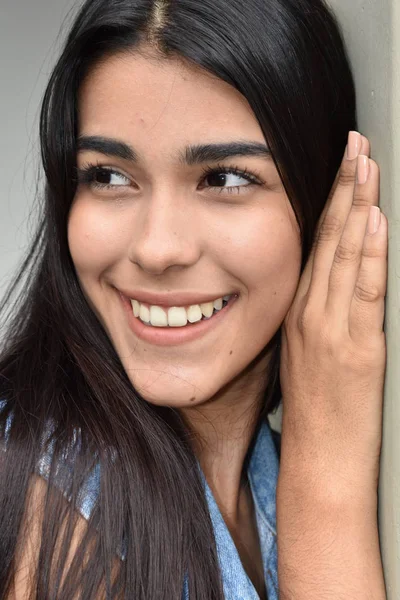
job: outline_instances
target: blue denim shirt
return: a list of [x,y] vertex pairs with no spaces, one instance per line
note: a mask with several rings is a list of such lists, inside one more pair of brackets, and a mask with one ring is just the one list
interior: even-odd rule
[[[266,588],[268,600],[278,600],[276,520],[276,489],[279,467],[279,435],[272,431],[269,422],[263,422],[259,430],[249,459],[247,474],[252,493],[260,542]],[[259,600],[259,596],[244,568],[233,540],[221,514],[212,492],[199,465],[214,531],[224,588],[225,600]],[[99,489],[100,469],[97,465],[88,478],[81,492],[78,504],[82,516],[88,519],[95,503]],[[43,478],[48,478],[51,455],[50,447],[38,463],[37,471]],[[189,600],[188,583],[186,578],[184,584],[182,599]],[[0,411],[5,404],[4,400],[0,402]],[[6,430],[6,438],[10,424],[9,420]],[[123,549],[119,555],[124,559]]]
[[[279,467],[278,453],[275,445],[274,438],[269,423],[263,422],[260,428],[253,448],[248,466],[247,474],[252,492],[263,563],[264,576],[268,600],[278,600],[277,555],[276,522],[276,489]],[[226,600],[259,600],[259,596],[243,567],[235,545],[212,493],[203,474],[203,482],[205,486],[207,500],[214,529]],[[189,597],[185,588],[185,600]]]

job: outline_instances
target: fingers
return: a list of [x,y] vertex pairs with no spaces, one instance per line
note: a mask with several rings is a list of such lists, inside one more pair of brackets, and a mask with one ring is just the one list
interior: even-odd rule
[[360,154],[363,155],[368,156],[370,159],[371,152],[370,143],[368,139],[364,136],[361,136],[362,140],[361,149]]
[[312,271],[310,278],[309,295],[319,305],[325,306],[327,300],[329,280],[334,259],[343,231],[353,205],[355,182],[358,161],[357,154],[361,147],[361,136],[355,132],[350,132],[349,137],[348,151],[344,158],[324,215],[318,227],[313,250]]
[[[333,323],[335,328],[343,326],[357,342],[367,347],[371,344],[381,343],[383,338],[384,304],[387,282],[388,226],[387,219],[378,208],[379,200],[380,175],[378,165],[366,155],[356,153],[362,149],[370,153],[369,143],[355,132],[350,132],[348,148],[349,152],[345,156],[326,206],[319,222],[312,253],[307,268],[306,275],[308,279],[304,301],[315,309],[322,308],[330,317],[329,322]],[[380,225],[376,232],[372,227],[375,215],[379,215]]]
[[[363,344],[367,344],[370,339],[377,339],[376,335],[382,334],[384,322],[384,299],[387,289],[387,267],[388,245],[388,221],[384,214],[380,212],[380,225],[376,233],[366,230],[362,251],[360,268],[354,289],[349,318],[349,331],[352,338],[357,339]],[[374,218],[372,214],[369,221],[370,225],[373,224]]]
[[335,318],[335,322],[347,322],[352,301],[356,282],[360,267],[366,229],[371,206],[377,206],[379,201],[379,169],[376,163],[367,157],[360,154],[358,158],[356,181],[354,188],[352,205],[346,221],[338,244],[335,251],[329,277],[326,307],[328,311]]
[[[348,141],[342,163],[346,159],[348,159],[348,147],[353,148],[351,151],[352,160],[357,159],[358,155],[362,155],[370,157],[370,142],[366,137],[356,132],[349,132]],[[334,182],[332,189],[319,220],[317,229],[320,227],[325,216],[330,207],[341,176],[342,165],[341,165]]]
[[[330,194],[323,211],[318,222],[314,238],[314,243],[312,248],[306,265],[303,271],[302,277],[299,284],[299,294],[304,297],[309,291],[314,262],[314,258],[322,225],[328,212],[331,208],[332,203],[335,199],[337,205],[341,200],[337,196],[337,189],[342,176],[341,174],[343,165],[346,165],[348,161],[347,156],[349,147],[351,148],[352,156],[356,157],[359,152],[369,157],[370,153],[370,144],[367,138],[356,132],[349,132],[348,143],[346,147],[341,167],[337,175]],[[353,169],[355,174],[356,167],[354,164]],[[329,228],[329,223],[323,227]],[[351,159],[354,163],[356,159]]]

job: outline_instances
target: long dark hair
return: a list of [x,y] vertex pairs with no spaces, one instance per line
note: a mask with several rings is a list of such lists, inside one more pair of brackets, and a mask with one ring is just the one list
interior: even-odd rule
[[[223,600],[223,592],[213,531],[189,431],[177,409],[150,404],[135,391],[103,327],[87,303],[78,282],[67,241],[67,220],[76,189],[77,93],[85,76],[100,59],[148,43],[164,57],[179,55],[228,82],[246,97],[260,124],[296,214],[302,237],[303,267],[310,250],[315,226],[333,183],[345,148],[348,131],[356,128],[354,83],[338,25],[323,0],[87,0],[77,15],[45,92],[40,121],[41,152],[45,176],[45,191],[40,206],[40,221],[29,251],[0,306],[4,320],[0,361],[0,398],[8,400],[0,418],[0,436],[4,437],[7,416],[14,416],[8,434],[8,450],[0,460],[0,598],[6,598],[15,570],[16,546],[30,479],[46,442],[51,441],[53,461],[49,466],[49,479],[59,486],[48,485],[37,574],[32,583],[33,598],[71,600],[78,589],[83,600],[101,597],[143,600],[169,600],[181,598],[184,578],[188,574],[190,598],[198,600]],[[74,517],[81,486],[95,464],[100,466],[100,493],[65,582],[59,584],[74,528]],[[278,333],[268,345],[271,357],[260,423],[280,402]],[[124,539],[127,557],[112,574],[112,562]],[[56,491],[61,485],[70,501]],[[57,543],[58,562],[51,560]],[[71,469],[58,469],[58,464],[69,464]]]

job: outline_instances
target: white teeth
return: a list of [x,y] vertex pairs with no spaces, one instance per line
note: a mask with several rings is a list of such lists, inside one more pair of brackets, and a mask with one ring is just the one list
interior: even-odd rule
[[133,308],[133,312],[135,317],[139,317],[140,313],[140,305],[138,301],[136,300],[131,300],[132,308]]
[[223,300],[224,299],[220,298],[216,300],[215,300],[213,304],[214,309],[219,310],[221,310],[223,305]]
[[187,316],[188,320],[190,323],[194,323],[200,321],[202,318],[202,313],[201,309],[199,305],[191,305],[187,311]]
[[150,323],[150,312],[148,307],[142,304],[140,304],[140,311],[139,316],[140,320],[141,320],[146,323]]
[[168,311],[168,325],[172,327],[181,327],[187,325],[187,313],[185,308],[181,307],[171,307]]
[[167,315],[164,310],[160,307],[156,306],[151,306],[150,309],[150,319],[151,325],[158,327],[164,327],[168,326],[168,320]]
[[214,308],[213,303],[214,302],[210,302],[206,303],[200,304],[200,308],[203,315],[208,318],[212,316]]
[[215,311],[220,311],[231,298],[231,294],[220,298],[213,301],[200,304],[192,305],[187,308],[183,307],[172,307],[167,310],[155,305],[149,306],[141,303],[135,299],[131,299],[131,302],[134,316],[139,318],[143,322],[152,326],[159,327],[182,327],[190,323],[195,323],[202,320],[203,316],[207,319],[211,318]]

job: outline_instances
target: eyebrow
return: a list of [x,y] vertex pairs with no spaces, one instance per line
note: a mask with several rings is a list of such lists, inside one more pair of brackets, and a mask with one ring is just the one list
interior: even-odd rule
[[[235,142],[192,145],[187,146],[179,154],[178,160],[181,164],[191,166],[197,164],[201,164],[210,161],[214,162],[232,157],[243,156],[250,156],[268,158],[272,157],[271,151],[267,145],[259,142],[247,141],[235,141]],[[140,155],[133,147],[126,143],[116,139],[99,136],[80,136],[78,139],[78,152],[83,150],[98,152],[105,155],[119,158],[137,163],[139,161]]]
[[131,146],[121,141],[110,138],[99,136],[79,136],[77,143],[77,148],[78,152],[83,151],[92,151],[101,153],[105,155],[116,157],[134,162],[138,162],[138,155]]

